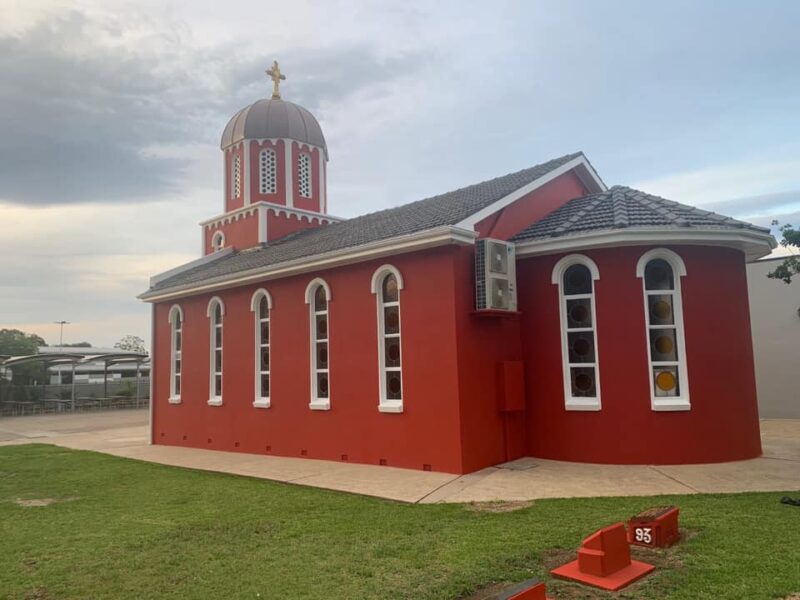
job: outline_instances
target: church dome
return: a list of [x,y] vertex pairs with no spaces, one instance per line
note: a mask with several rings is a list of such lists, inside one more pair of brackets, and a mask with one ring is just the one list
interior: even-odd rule
[[274,97],[270,99],[261,99],[237,112],[230,120],[223,131],[220,146],[224,149],[244,139],[286,138],[323,148],[327,159],[327,147],[320,125],[314,116],[306,109],[296,104]]

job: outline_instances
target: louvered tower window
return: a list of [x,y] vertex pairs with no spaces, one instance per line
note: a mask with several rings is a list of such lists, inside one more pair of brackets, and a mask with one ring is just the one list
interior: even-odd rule
[[310,155],[304,153],[299,155],[298,169],[299,191],[300,196],[306,198],[311,198],[312,194],[312,172],[311,159]]
[[259,153],[260,171],[260,194],[274,194],[277,190],[277,160],[275,151],[271,149],[264,149]]

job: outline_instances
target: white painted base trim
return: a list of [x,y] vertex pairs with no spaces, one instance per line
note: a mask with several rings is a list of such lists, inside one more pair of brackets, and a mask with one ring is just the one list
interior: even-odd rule
[[213,406],[222,406],[223,402],[221,397],[216,397],[218,398],[210,398],[208,401],[208,405]]
[[253,402],[253,406],[257,408],[269,408],[271,404],[270,405],[270,400],[267,398],[262,398],[258,399]]
[[168,402],[171,404],[181,404],[181,400],[180,396],[173,396],[168,398]]
[[379,412],[388,413],[403,413],[403,405],[395,403],[393,404],[385,403],[383,404],[379,404],[378,407]]
[[651,401],[651,407],[653,411],[687,411],[691,410],[691,403],[687,400],[670,398],[665,400],[660,399]]
[[574,398],[576,399],[568,399],[565,403],[565,409],[569,411],[601,411],[601,404],[598,398],[592,398],[580,399]]
[[330,410],[330,400],[324,399],[319,399],[321,400],[316,400],[309,403],[309,408],[312,410]]

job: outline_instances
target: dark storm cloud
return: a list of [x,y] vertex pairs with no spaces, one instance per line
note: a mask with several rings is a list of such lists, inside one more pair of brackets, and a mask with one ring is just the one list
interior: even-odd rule
[[[150,21],[145,17],[92,17],[76,10],[46,20],[20,34],[0,36],[0,200],[30,205],[141,200],[178,189],[186,162],[178,159],[174,148],[200,143],[212,150],[227,119],[239,108],[269,93],[269,84],[263,72],[276,52],[234,52],[227,48],[198,50],[190,47],[188,31],[179,24]],[[291,98],[313,110],[324,100],[331,103],[364,86],[403,75],[416,64],[412,57],[388,60],[377,58],[369,47],[342,47],[280,52],[290,58]]]

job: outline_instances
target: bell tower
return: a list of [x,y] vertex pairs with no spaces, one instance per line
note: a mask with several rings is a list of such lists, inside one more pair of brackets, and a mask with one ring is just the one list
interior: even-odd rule
[[[203,249],[205,254],[231,247],[237,250],[261,243],[268,243],[298,230],[323,225],[340,219],[327,215],[327,173],[328,151],[322,130],[316,118],[305,108],[282,99],[280,85],[287,78],[275,60],[266,72],[272,83],[272,93],[270,99],[261,99],[242,109],[232,117],[224,129],[220,145],[223,155],[224,175],[223,214],[203,223]],[[260,214],[257,228],[246,228],[240,221],[248,221],[256,213]],[[252,229],[246,236],[239,229]]]

